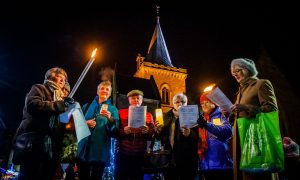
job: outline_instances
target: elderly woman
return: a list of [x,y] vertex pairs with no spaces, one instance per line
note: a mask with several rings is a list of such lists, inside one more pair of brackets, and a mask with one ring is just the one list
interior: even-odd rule
[[179,119],[178,109],[182,106],[187,106],[187,96],[182,93],[177,93],[173,98],[173,108],[165,114],[163,121],[164,121],[163,125],[156,124],[158,128],[158,136],[161,140],[161,143],[165,150],[170,150],[172,158],[170,166],[167,169],[164,174],[166,180],[170,179],[174,180],[179,179],[195,179],[197,173],[198,163],[197,147],[198,137],[198,126],[191,128],[180,128]]
[[[78,165],[79,178],[84,180],[93,179],[101,179],[105,166],[108,166],[110,162],[111,138],[112,136],[116,136],[119,130],[119,117],[117,108],[111,104],[110,96],[112,89],[110,81],[102,81],[98,86],[97,91],[97,95],[92,102],[84,105],[82,109],[85,114],[86,122],[91,131],[91,135],[89,138],[85,154],[82,155],[85,157],[80,157],[80,161]],[[84,147],[80,142],[78,145],[78,152],[81,152]]]
[[222,115],[221,109],[206,96],[210,93],[206,92],[200,96],[200,104],[203,111],[203,116],[200,116],[198,121],[199,129],[199,133],[198,152],[200,161],[199,163],[202,174],[202,177],[208,180],[212,179],[212,180],[224,178],[232,179],[233,175],[233,162],[229,152],[228,143],[232,136],[232,129],[228,117]]
[[[235,112],[236,118],[241,117],[255,117],[257,113],[261,112],[265,112],[278,111],[276,99],[272,85],[270,81],[265,79],[258,79],[257,76],[258,72],[256,68],[255,64],[252,60],[245,58],[240,58],[236,59],[233,59],[231,63],[231,74],[236,80],[239,84],[239,90],[237,94],[235,103],[232,107],[232,111]],[[233,148],[234,170],[234,179],[271,179],[271,174],[254,174],[243,172],[238,171],[241,153],[239,142],[238,130],[235,121],[234,125]],[[225,115],[227,113],[224,111]]]
[[58,114],[65,112],[67,108],[63,89],[67,81],[67,74],[65,70],[59,67],[55,67],[48,70],[45,75],[45,79],[43,84],[36,84],[32,86],[30,91],[27,94],[25,100],[25,105],[23,111],[23,119],[16,133],[16,141],[21,143],[22,137],[32,137],[30,146],[26,145],[28,149],[22,158],[18,160],[18,149],[15,149],[14,159],[13,157],[14,164],[21,164],[20,171],[18,179],[22,180],[35,179],[53,179],[55,173],[59,166],[60,160],[62,141],[64,130],[64,125],[58,119]]

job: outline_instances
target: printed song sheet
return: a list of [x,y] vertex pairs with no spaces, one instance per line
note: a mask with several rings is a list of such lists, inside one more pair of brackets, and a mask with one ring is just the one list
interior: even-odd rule
[[145,125],[146,123],[146,116],[147,106],[133,107],[135,106],[129,106],[128,123],[128,125],[129,127],[138,128]]
[[208,100],[209,99],[214,103],[220,107],[221,109],[225,109],[226,111],[231,113],[231,106],[233,105],[232,103],[221,90],[217,87],[216,87],[211,93],[207,95]]
[[197,121],[199,117],[198,105],[188,105],[186,106],[181,106],[179,109],[179,117],[180,127],[192,128],[193,127],[197,125]]

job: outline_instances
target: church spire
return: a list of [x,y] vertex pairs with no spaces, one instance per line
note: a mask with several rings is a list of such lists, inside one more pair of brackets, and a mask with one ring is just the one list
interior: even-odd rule
[[146,57],[146,60],[155,63],[173,67],[166,44],[164,38],[160,25],[159,18],[159,6],[156,6],[157,19],[157,23],[148,49],[148,53]]

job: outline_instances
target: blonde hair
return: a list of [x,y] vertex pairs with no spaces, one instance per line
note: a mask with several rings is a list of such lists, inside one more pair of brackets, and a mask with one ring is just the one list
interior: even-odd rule
[[108,80],[104,80],[106,81],[102,81],[97,87],[97,92],[98,92],[101,86],[109,86],[110,88],[110,94],[112,90],[112,83]]

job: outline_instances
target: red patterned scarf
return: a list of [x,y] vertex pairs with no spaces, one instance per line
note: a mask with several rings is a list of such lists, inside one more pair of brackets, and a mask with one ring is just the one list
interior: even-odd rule
[[[207,143],[208,138],[208,134],[207,130],[203,128],[204,129],[198,128],[199,135],[198,148],[198,154],[200,159],[203,160],[205,156],[205,153],[208,148],[208,141]],[[209,118],[209,114],[204,114],[204,118],[207,122]]]

